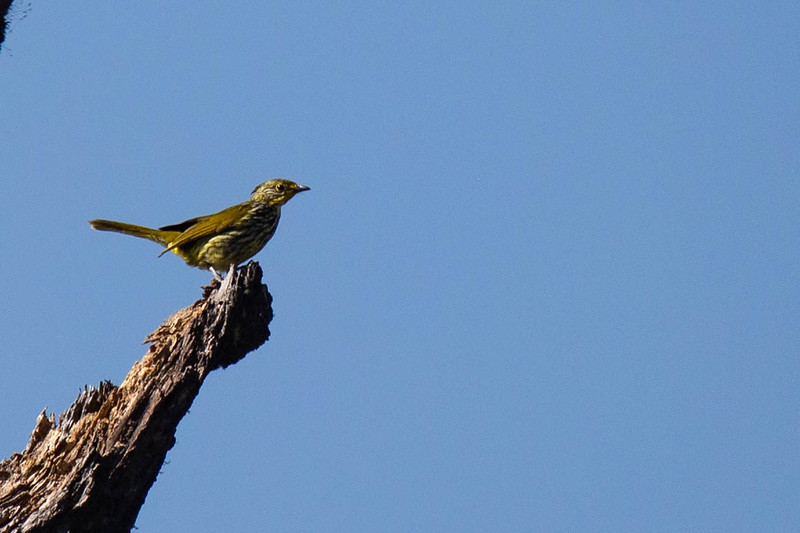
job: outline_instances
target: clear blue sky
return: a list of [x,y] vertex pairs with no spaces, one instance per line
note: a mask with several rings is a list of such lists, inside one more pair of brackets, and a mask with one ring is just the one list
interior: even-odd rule
[[85,385],[109,379],[118,384],[146,348],[140,343],[168,314],[197,300],[210,277],[146,241],[89,230],[87,219],[100,217],[158,226],[213,212],[245,199],[255,185],[271,177],[289,177],[313,188],[287,205],[275,239],[258,256],[275,303],[271,341],[237,365],[211,375],[177,433],[177,442],[137,521],[140,532],[297,531],[797,531],[800,527],[800,280],[800,8],[790,3],[694,2],[350,2],[84,2],[34,2],[26,18],[14,22],[0,57],[0,239],[5,269],[3,292],[0,457],[23,449],[41,408],[61,413]]

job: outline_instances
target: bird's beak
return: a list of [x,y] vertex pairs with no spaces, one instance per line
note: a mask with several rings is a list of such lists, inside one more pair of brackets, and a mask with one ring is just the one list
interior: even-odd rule
[[310,187],[302,185],[297,185],[295,192],[300,192],[310,190]]

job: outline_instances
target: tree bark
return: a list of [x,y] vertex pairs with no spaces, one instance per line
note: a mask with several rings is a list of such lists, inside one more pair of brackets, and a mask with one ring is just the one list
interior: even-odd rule
[[56,421],[54,415],[40,414],[26,449],[0,462],[0,532],[127,532],[131,530],[149,489],[154,482],[169,449],[174,445],[177,425],[191,405],[207,375],[213,370],[233,364],[268,340],[272,316],[271,297],[262,281],[262,271],[258,264],[251,261],[238,272],[230,273],[222,283],[215,280],[204,291],[203,297],[192,305],[175,313],[144,340],[151,345],[142,360],[135,363],[119,387],[105,380],[96,387],[84,388],[74,403]]

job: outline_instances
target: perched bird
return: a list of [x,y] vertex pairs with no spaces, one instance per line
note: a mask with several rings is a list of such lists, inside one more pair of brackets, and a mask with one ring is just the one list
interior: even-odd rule
[[154,229],[136,225],[100,219],[90,220],[89,224],[96,230],[117,232],[151,240],[166,247],[158,257],[170,251],[183,258],[188,265],[210,270],[216,278],[221,279],[217,271],[238,265],[258,253],[275,233],[279,220],[282,206],[298,193],[310,189],[286,179],[274,179],[265,182],[255,188],[249,200],[223,210],[215,214],[198,217],[176,224]]

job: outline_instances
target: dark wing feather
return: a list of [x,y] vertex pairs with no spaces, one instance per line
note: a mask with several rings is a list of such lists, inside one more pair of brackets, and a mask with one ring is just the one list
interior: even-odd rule
[[170,225],[159,228],[159,230],[166,231],[175,231],[181,233],[198,222],[205,217],[196,217],[177,224]]
[[228,208],[216,214],[198,217],[173,225],[160,228],[161,230],[170,231],[180,231],[181,233],[166,249],[161,252],[161,255],[178,247],[186,245],[196,240],[220,234],[241,219],[248,210],[248,203],[243,203]]

